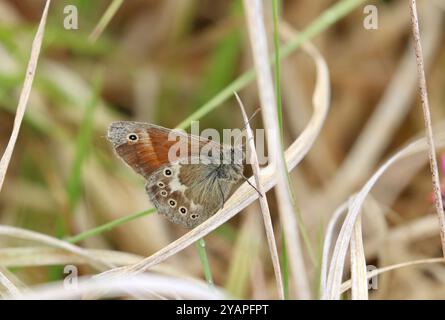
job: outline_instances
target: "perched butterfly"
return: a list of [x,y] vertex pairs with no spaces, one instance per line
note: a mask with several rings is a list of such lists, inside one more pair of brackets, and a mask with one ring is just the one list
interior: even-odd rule
[[244,152],[242,148],[222,145],[214,141],[147,123],[124,121],[111,123],[108,129],[108,139],[112,144],[117,154],[134,170],[146,179],[145,189],[151,201],[159,213],[167,217],[170,221],[188,228],[193,228],[212,216],[218,209],[222,208],[227,198],[231,195],[233,187],[243,178],[244,163]]

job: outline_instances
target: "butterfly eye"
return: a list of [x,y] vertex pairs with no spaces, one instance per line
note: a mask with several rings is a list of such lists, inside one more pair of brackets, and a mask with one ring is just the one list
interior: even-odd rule
[[163,190],[160,192],[160,194],[161,196],[166,197],[168,195],[167,191]]
[[167,176],[171,176],[172,174],[172,173],[171,169],[167,168],[164,170],[164,175]]
[[158,183],[157,181],[157,186],[161,188],[164,188],[165,186],[165,184],[163,182],[159,181]]
[[138,135],[134,133],[131,133],[127,135],[127,140],[132,142],[136,142],[138,139]]
[[200,216],[197,214],[193,214],[189,217],[191,217],[191,219],[195,220],[196,219]]
[[180,213],[184,215],[187,213],[187,209],[184,207],[180,207],[179,210]]
[[169,204],[173,209],[176,205],[176,201],[172,199],[169,199],[168,202]]

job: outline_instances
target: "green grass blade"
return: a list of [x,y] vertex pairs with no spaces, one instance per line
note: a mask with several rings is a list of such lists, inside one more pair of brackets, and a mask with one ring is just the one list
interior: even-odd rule
[[98,39],[105,29],[118,10],[122,4],[124,0],[112,0],[114,1],[110,4],[98,23],[91,34],[90,33],[89,40],[93,42],[94,42]]
[[101,80],[101,76],[96,76],[93,86],[93,93],[91,99],[86,107],[84,117],[80,126],[75,149],[75,156],[67,185],[67,192],[70,209],[73,210],[80,196],[81,191],[82,169],[84,163],[88,155],[90,143],[93,131],[94,112],[98,104]]
[[205,242],[203,238],[202,238],[196,242],[196,244],[201,263],[203,267],[204,273],[205,278],[207,283],[212,287],[214,286],[213,278],[212,275],[211,270],[208,259],[205,247]]
[[71,237],[65,239],[65,241],[72,243],[76,243],[91,237],[110,230],[120,225],[148,215],[156,212],[156,208],[151,208],[146,210],[116,219],[110,222],[83,232]]

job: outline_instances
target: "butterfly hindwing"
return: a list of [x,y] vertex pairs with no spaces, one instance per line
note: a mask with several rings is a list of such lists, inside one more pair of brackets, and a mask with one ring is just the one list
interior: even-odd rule
[[208,218],[208,212],[205,211],[203,203],[197,203],[186,196],[187,186],[181,183],[179,176],[182,164],[176,163],[175,164],[167,165],[159,169],[151,175],[146,184],[146,190],[151,201],[159,213],[165,216],[174,223],[179,224],[187,228],[192,228]]
[[217,167],[215,165],[193,164],[183,164],[177,163],[167,165],[160,168],[149,177],[146,184],[146,190],[152,203],[157,209],[159,213],[165,216],[171,221],[187,228],[193,228],[206,220],[222,207],[230,194],[232,187],[238,180],[234,179],[229,181],[222,182],[218,175]]

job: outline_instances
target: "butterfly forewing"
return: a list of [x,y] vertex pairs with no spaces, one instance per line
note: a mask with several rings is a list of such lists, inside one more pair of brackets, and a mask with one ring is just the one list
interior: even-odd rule
[[107,136],[113,145],[117,154],[121,158],[132,168],[138,173],[147,178],[156,170],[165,165],[182,159],[184,161],[191,157],[199,157],[200,151],[205,147],[211,146],[219,149],[220,145],[211,141],[198,136],[188,135],[181,132],[146,123],[123,121],[111,123]]

